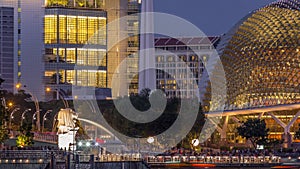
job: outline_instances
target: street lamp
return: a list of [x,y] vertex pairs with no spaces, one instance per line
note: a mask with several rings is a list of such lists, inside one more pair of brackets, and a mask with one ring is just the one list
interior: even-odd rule
[[29,109],[27,109],[22,113],[21,120],[21,127],[23,125],[23,121],[25,118],[25,114],[30,111],[31,111],[30,107]]
[[193,139],[191,143],[193,147],[193,150],[195,150],[195,149],[200,143],[199,139]]
[[47,114],[52,112],[52,110],[48,110],[44,115],[43,117],[43,121],[42,125],[43,123],[42,128],[42,133],[44,129],[44,123],[46,119],[47,121],[46,116]]
[[18,111],[20,110],[20,108],[16,108],[11,112],[9,122],[9,127],[11,130],[12,122],[13,117],[14,118],[13,114]]
[[[36,125],[39,132],[41,130],[40,123],[40,112],[38,99],[29,91],[27,89],[26,92],[31,96],[33,103],[34,101],[36,111],[37,117]],[[21,84],[17,84],[16,87],[18,89],[22,88],[21,87]],[[22,86],[25,88],[26,88],[26,85]]]
[[[67,108],[69,107],[68,103],[65,99],[62,93],[62,89],[55,89],[55,90],[57,94],[57,99],[56,97],[57,101],[59,98],[62,99],[63,103],[66,109]],[[49,88],[48,86],[46,89],[46,92],[50,92],[51,90],[50,86]]]
[[148,152],[153,151],[153,149],[152,144],[153,144],[155,140],[154,137],[149,137],[148,136],[147,141],[150,145],[150,151]]

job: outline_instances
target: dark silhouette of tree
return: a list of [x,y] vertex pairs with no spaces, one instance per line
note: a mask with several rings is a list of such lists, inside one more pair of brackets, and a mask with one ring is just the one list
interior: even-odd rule
[[299,128],[298,129],[295,133],[294,138],[296,139],[300,139],[300,125],[299,123]]
[[0,79],[0,87],[5,80],[1,78]]
[[147,88],[145,88],[141,90],[139,94],[139,96],[147,98],[149,98],[151,91],[151,89]]
[[241,137],[246,138],[246,139],[251,141],[251,142],[255,149],[257,145],[264,145],[267,143],[267,139],[269,130],[270,129],[266,128],[266,124],[264,120],[256,119],[247,119],[247,121],[237,128],[238,133]]

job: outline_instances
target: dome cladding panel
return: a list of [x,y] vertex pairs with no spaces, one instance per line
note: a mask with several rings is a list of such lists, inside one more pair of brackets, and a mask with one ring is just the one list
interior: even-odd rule
[[238,109],[249,108],[282,104],[287,104],[300,103],[300,21],[299,0],[283,0],[269,5],[254,12],[239,25],[230,39],[226,38],[225,47],[220,52],[220,57],[225,71],[227,82],[227,103],[224,109]]

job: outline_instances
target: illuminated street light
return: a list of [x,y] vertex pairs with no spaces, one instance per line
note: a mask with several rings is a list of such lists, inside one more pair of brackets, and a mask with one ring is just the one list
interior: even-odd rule
[[[40,121],[40,112],[38,99],[29,91],[26,89],[26,90],[24,89],[24,91],[25,91],[31,96],[33,103],[34,101],[37,116],[36,127],[37,125],[37,130],[39,131],[41,130]],[[21,84],[19,82],[16,86],[17,89],[20,89],[21,88]],[[25,89],[26,87],[26,85],[24,85],[24,87]]]
[[[65,107],[65,108],[69,108],[68,102],[66,101],[62,93],[62,89],[55,89],[55,90],[57,94],[57,101],[60,97],[61,98]],[[51,92],[51,88],[49,87],[47,87],[46,90],[46,92]]]
[[12,122],[13,117],[14,118],[13,114],[18,111],[20,110],[20,108],[16,108],[11,112],[9,122],[9,127],[11,130]]
[[43,123],[42,128],[42,133],[44,129],[44,123],[46,119],[47,121],[46,116],[46,115],[52,112],[52,110],[48,110],[44,115],[43,117],[43,121],[42,125]]
[[197,147],[200,143],[201,142],[197,139],[193,139],[192,141],[192,145],[195,147]]
[[195,150],[195,149],[200,143],[199,139],[193,139],[191,143],[193,147],[193,150]]
[[12,101],[11,103],[10,101],[8,104],[9,107],[12,107],[13,105]]
[[147,142],[151,144],[154,142],[154,138],[152,137],[148,137]]
[[25,118],[25,114],[30,111],[31,111],[30,107],[29,109],[27,109],[22,113],[21,120],[21,127],[23,125],[23,121]]

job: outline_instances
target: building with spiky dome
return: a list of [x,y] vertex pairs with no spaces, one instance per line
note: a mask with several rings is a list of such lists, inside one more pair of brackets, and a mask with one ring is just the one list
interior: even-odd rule
[[[286,144],[292,141],[294,131],[298,129],[300,111],[300,0],[279,0],[264,7],[250,13],[235,25],[226,35],[222,37],[218,50],[220,58],[223,68],[216,64],[210,75],[206,74],[203,81],[206,82],[202,94],[202,105],[206,111],[215,111],[212,113],[208,113],[208,116],[222,116],[223,127],[216,126],[218,132],[215,136],[221,139],[225,139],[230,142],[238,143],[244,141],[237,136],[236,127],[243,121],[248,118],[258,118],[265,119],[267,126],[270,130],[269,137],[277,139],[284,139]],[[225,99],[223,107],[225,112],[221,111],[220,106],[211,103],[218,103],[218,101],[212,101],[211,97],[208,93],[212,91],[211,83],[207,83],[210,79],[217,80],[221,71],[223,71],[226,79],[226,96],[217,98]],[[219,87],[215,85],[215,90]]]

